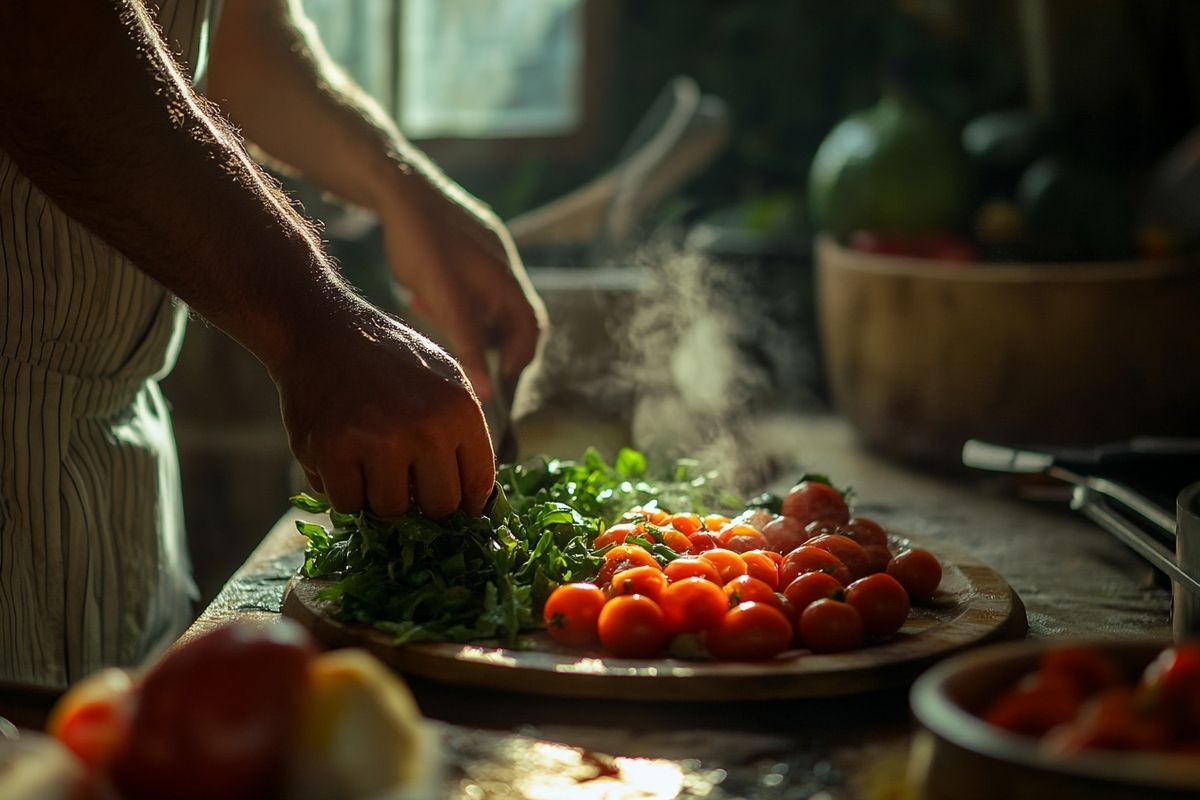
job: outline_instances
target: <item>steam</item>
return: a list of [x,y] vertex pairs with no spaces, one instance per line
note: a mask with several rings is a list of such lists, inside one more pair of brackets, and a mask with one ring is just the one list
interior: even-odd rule
[[[802,446],[794,422],[797,412],[816,404],[808,388],[815,371],[811,344],[764,299],[786,288],[772,284],[795,272],[754,283],[762,275],[747,268],[721,263],[664,242],[652,242],[622,261],[641,278],[622,293],[596,292],[593,297],[547,298],[555,330],[531,376],[522,385],[515,408],[518,418],[536,417],[551,408],[573,419],[575,451],[554,454],[575,455],[588,434],[598,439],[619,427],[624,444],[632,444],[660,465],[689,456],[717,469],[740,490],[754,490],[797,463]],[[603,450],[612,442],[591,441]]]

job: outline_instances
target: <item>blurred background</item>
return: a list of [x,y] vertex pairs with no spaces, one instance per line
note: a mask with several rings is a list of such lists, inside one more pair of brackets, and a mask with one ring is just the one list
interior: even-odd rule
[[[1200,311],[1193,259],[1200,232],[1200,4],[1183,0],[877,0],[837,4],[816,0],[303,0],[329,52],[448,173],[507,219],[555,326],[544,357],[521,382],[514,410],[522,454],[576,455],[585,447],[633,444],[665,457],[687,453],[715,461],[752,486],[801,445],[787,436],[788,416],[835,409],[856,425],[868,447],[943,467],[966,434],[1039,442],[1195,432],[1196,369],[1200,354],[1189,312]],[[274,389],[257,363],[216,331],[196,321],[165,391],[173,404],[197,579],[207,600],[269,528],[298,484],[281,426]],[[283,175],[290,193],[325,224],[325,238],[349,278],[372,300],[407,317],[402,293],[388,281],[378,229],[371,217]]]

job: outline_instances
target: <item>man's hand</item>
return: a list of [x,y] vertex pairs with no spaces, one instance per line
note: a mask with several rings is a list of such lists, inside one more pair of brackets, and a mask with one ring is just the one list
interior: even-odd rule
[[422,173],[400,175],[396,201],[380,208],[386,253],[394,278],[412,293],[413,309],[445,333],[483,402],[487,402],[498,388],[491,385],[485,357],[489,350],[499,350],[505,391],[511,394],[522,371],[534,357],[545,320],[545,310],[530,285],[508,234],[494,214],[440,175],[432,182]]
[[461,507],[471,514],[480,514],[494,485],[494,459],[481,408],[458,364],[435,344],[375,310],[366,307],[340,314],[333,322],[319,326],[302,350],[270,367],[280,393],[282,411],[293,452],[316,490],[325,492],[337,511],[354,512],[367,507],[380,516],[396,516],[410,510],[410,497],[425,515],[442,518]]

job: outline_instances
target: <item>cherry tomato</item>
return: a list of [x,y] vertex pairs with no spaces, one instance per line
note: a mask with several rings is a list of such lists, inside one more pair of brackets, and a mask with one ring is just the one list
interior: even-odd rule
[[52,710],[46,726],[47,733],[55,737],[90,767],[97,768],[106,764],[122,745],[127,735],[134,704],[133,683],[127,672],[119,669],[109,668],[98,671],[72,686]]
[[1194,731],[1200,727],[1200,644],[1182,644],[1163,651],[1146,669],[1143,675],[1142,682],[1146,695],[1158,705],[1169,708],[1168,716],[1182,729]]
[[599,637],[604,648],[616,656],[626,658],[646,658],[657,654],[666,644],[669,634],[666,618],[661,608],[652,599],[639,595],[622,595],[609,600],[601,611],[598,624]]
[[726,613],[718,624],[706,634],[706,644],[711,654],[718,659],[729,660],[762,660],[772,658],[787,650],[793,638],[793,629],[781,610],[763,603],[753,602],[743,602]]
[[814,653],[826,653],[843,652],[855,649],[861,645],[864,637],[863,623],[859,613],[852,605],[828,598],[818,600],[809,605],[800,615],[799,634],[804,645]]
[[841,494],[830,485],[813,481],[803,481],[791,490],[783,501],[781,510],[784,515],[796,518],[805,524],[818,520],[830,520],[839,525],[849,520],[849,510]]
[[711,532],[717,533],[732,521],[729,517],[718,514],[710,514],[703,517],[702,520],[705,530]]
[[688,536],[691,546],[692,553],[699,553],[721,547],[717,535],[710,532],[699,532]]
[[783,593],[777,592],[775,593],[778,603],[778,607],[784,614],[795,631],[798,625],[799,617],[799,611],[787,598]]
[[838,532],[854,540],[863,547],[876,546],[887,547],[888,542],[886,530],[878,523],[871,519],[864,517],[854,517],[839,528]]
[[722,619],[729,607],[727,594],[716,584],[701,577],[689,577],[670,584],[662,594],[661,609],[665,615],[670,633],[675,634],[701,631],[714,627]]
[[891,636],[902,627],[907,618],[910,607],[909,597],[904,588],[892,576],[881,573],[862,578],[852,583],[847,587],[845,601],[859,611],[866,635],[877,637]]
[[1120,670],[1110,658],[1096,650],[1085,645],[1057,647],[1046,652],[1039,661],[1039,671],[1044,674],[1054,673],[1073,683],[1079,688],[1079,692],[1085,697],[1120,683],[1122,679]]
[[720,576],[722,585],[737,577],[747,574],[748,570],[745,562],[740,555],[726,549],[717,548],[701,553],[699,557],[708,561],[716,567]]
[[835,534],[839,532],[840,526],[836,521],[825,519],[821,519],[810,522],[804,526],[805,540],[803,543],[806,544],[813,539],[826,535]]
[[719,586],[723,585],[720,579],[720,574],[715,565],[709,561],[696,556],[685,556],[674,560],[667,564],[664,569],[664,573],[670,583],[694,577],[699,577],[710,581]]
[[863,548],[868,557],[868,574],[873,574],[887,571],[887,568],[892,559],[892,555],[887,547],[875,545],[868,545]]
[[776,561],[767,554],[771,551],[759,550],[753,550],[740,554],[747,567],[747,575],[762,581],[768,585],[773,591],[779,588],[778,565]]
[[1060,678],[1037,675],[1025,681],[999,697],[982,716],[986,721],[1011,732],[1040,737],[1055,727],[1071,722],[1078,714],[1082,704],[1082,698],[1074,685]]
[[611,592],[612,596],[639,594],[658,602],[669,581],[661,570],[651,566],[638,566],[616,573],[611,580]]
[[625,513],[622,518],[626,520],[641,520],[659,526],[666,524],[671,516],[668,513],[660,509],[654,508],[645,508],[641,506],[637,506]]
[[598,637],[598,619],[606,600],[604,593],[598,586],[590,583],[574,583],[560,586],[551,593],[544,606],[543,616],[548,634],[559,643],[573,647],[584,646],[596,642]]
[[835,534],[826,534],[815,538],[807,542],[805,546],[814,547],[826,550],[836,556],[845,566],[852,580],[860,578],[867,574],[870,562],[870,558],[861,546],[847,537]]
[[785,588],[784,594],[800,615],[810,605],[818,600],[833,597],[839,599],[843,597],[844,587],[837,579],[828,573],[820,572],[808,572],[800,575]]
[[728,606],[733,607],[743,602],[761,602],[778,608],[778,602],[773,589],[765,583],[748,575],[744,575],[730,581],[724,585],[723,589],[729,600]]
[[722,547],[740,553],[765,548],[770,545],[764,534],[749,525],[735,524],[727,527],[720,532],[718,539]]
[[1170,741],[1170,732],[1162,718],[1144,713],[1133,690],[1129,686],[1120,685],[1107,688],[1083,704],[1075,719],[1063,726],[1051,729],[1045,744],[1047,751],[1060,755],[1071,755],[1092,749],[1135,751],[1161,749]]
[[290,746],[301,712],[315,650],[306,632],[297,624],[282,620],[267,626],[233,622],[168,652],[144,677],[125,743],[111,763],[110,774],[114,786],[126,800],[169,797],[183,800],[221,798],[230,799],[274,797],[291,755]]
[[703,521],[699,515],[692,513],[679,513],[672,516],[670,521],[673,527],[683,534],[688,535],[699,532],[703,529]]
[[599,586],[604,586],[610,583],[612,577],[618,572],[637,566],[647,566],[661,569],[661,567],[651,554],[642,547],[634,545],[619,545],[614,547],[605,554],[605,561],[595,581]]
[[830,574],[844,586],[850,582],[850,575],[844,564],[835,556],[826,550],[805,545],[794,550],[785,556],[780,568],[780,584],[786,587],[801,574],[809,572],[824,572]]
[[611,544],[622,544],[628,536],[638,534],[644,534],[644,529],[640,524],[628,523],[621,523],[612,526],[607,529],[594,540],[592,548],[599,549]]
[[662,532],[663,540],[663,544],[678,553],[686,553],[691,552],[691,543],[687,536],[677,530],[667,529]]
[[762,532],[768,542],[767,549],[781,553],[787,553],[804,543],[809,537],[805,532],[805,524],[794,518],[786,516],[778,516],[763,527]]
[[891,575],[904,587],[913,601],[920,601],[928,599],[934,594],[940,582],[942,574],[941,566],[937,559],[927,551],[920,549],[912,549],[903,552],[894,557],[888,565],[887,573]]

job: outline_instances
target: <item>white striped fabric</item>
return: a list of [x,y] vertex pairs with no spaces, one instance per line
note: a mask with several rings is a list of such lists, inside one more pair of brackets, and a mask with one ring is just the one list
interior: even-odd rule
[[[183,333],[185,309],[162,287],[44,196],[0,149],[0,417],[0,680],[64,686],[105,665],[135,666],[165,647],[189,622],[194,591],[184,540],[177,462],[169,418],[156,382],[173,365]],[[181,65],[199,80],[216,9],[210,0],[163,0],[150,8]]]

